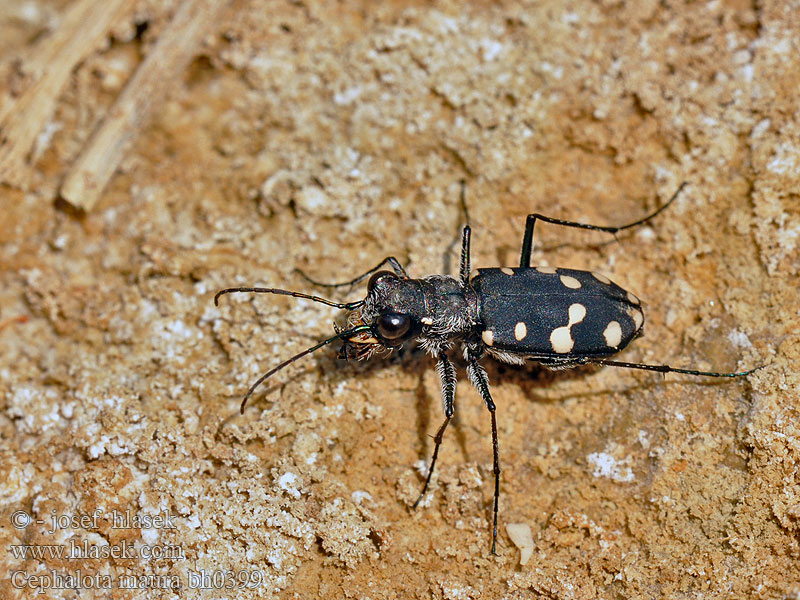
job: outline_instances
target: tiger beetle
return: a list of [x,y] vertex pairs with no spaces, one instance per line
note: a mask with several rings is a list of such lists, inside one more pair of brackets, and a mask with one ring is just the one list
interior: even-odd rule
[[[441,383],[444,420],[434,436],[434,448],[427,476],[414,508],[418,506],[430,484],[444,434],[453,417],[457,373],[447,353],[455,343],[461,344],[468,378],[477,389],[490,414],[493,455],[494,492],[491,554],[496,554],[500,477],[499,445],[494,402],[490,393],[488,376],[479,362],[484,355],[518,366],[530,359],[553,370],[590,364],[719,378],[745,376],[758,369],[731,373],[711,372],[660,365],[623,362],[609,359],[642,333],[644,318],[639,299],[600,273],[547,266],[530,267],[536,220],[567,227],[600,231],[612,234],[644,224],[665,210],[688,184],[684,181],[665,204],[642,219],[617,227],[599,226],[552,218],[536,213],[527,216],[519,267],[471,269],[470,248],[471,231],[462,182],[461,200],[467,223],[462,232],[459,278],[441,274],[416,279],[410,277],[397,259],[391,255],[362,275],[340,284],[322,284],[302,275],[314,285],[332,288],[355,285],[370,275],[364,300],[341,303],[294,291],[273,288],[241,287],[223,289],[214,296],[215,306],[223,294],[239,292],[280,294],[307,299],[348,311],[345,328],[335,327],[336,334],[282,362],[261,376],[248,390],[241,404],[242,413],[249,398],[264,381],[295,361],[335,341],[343,340],[338,358],[367,359],[379,350],[390,351],[413,339],[436,360]],[[381,270],[387,264],[392,270]]]

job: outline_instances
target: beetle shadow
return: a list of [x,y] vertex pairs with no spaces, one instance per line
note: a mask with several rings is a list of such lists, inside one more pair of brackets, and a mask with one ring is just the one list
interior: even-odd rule
[[[357,361],[355,360],[345,361],[337,359],[335,351],[319,357],[324,370],[329,373],[335,373],[331,385],[356,377],[367,376],[375,370],[384,369],[388,366],[396,366],[406,374],[415,376],[416,382],[413,387],[399,387],[394,390],[414,393],[416,418],[417,445],[425,455],[420,455],[429,465],[433,449],[433,437],[444,420],[444,413],[440,413],[441,419],[435,418],[429,406],[442,406],[441,396],[435,397],[428,392],[425,383],[425,374],[429,371],[436,371],[436,362],[416,342],[396,349],[388,356],[375,356],[368,360]],[[462,429],[457,404],[456,410],[444,438],[454,437],[463,455],[468,458],[466,438]],[[458,374],[460,379],[465,377],[463,363]]]
[[[389,361],[399,366],[403,371],[417,376],[417,385],[404,391],[415,393],[416,402],[416,414],[417,443],[425,454],[421,456],[429,466],[434,446],[433,437],[445,419],[442,411],[440,419],[433,417],[434,412],[429,409],[432,404],[441,406],[441,396],[434,396],[429,393],[424,382],[424,374],[427,369],[435,370],[435,361],[426,354],[420,347],[416,345],[392,355]],[[568,398],[554,398],[542,395],[536,390],[545,389],[560,381],[576,380],[581,379],[595,372],[601,367],[597,365],[582,365],[568,369],[552,370],[532,361],[521,366],[505,364],[492,359],[481,362],[491,381],[512,382],[521,388],[528,399],[534,402],[552,404],[563,401]],[[466,437],[460,418],[459,404],[461,399],[457,397],[454,415],[444,437],[453,437],[462,455],[468,463],[471,459]],[[466,380],[466,362],[459,352],[451,352],[450,358],[456,369],[458,381]],[[365,366],[365,370],[373,368],[381,368],[386,361],[378,361]],[[498,405],[498,397],[496,392],[492,389],[494,402]],[[585,395],[598,394],[597,390],[593,390]],[[476,391],[477,401],[481,401]],[[488,421],[489,414],[487,409],[486,416]]]
[[530,361],[522,365],[512,365],[493,360],[482,363],[491,381],[515,384],[522,390],[526,398],[537,403],[550,404],[562,401],[567,398],[557,399],[538,393],[539,390],[546,389],[558,383],[583,379],[597,372],[602,366],[589,364],[559,369],[551,369],[535,361]]

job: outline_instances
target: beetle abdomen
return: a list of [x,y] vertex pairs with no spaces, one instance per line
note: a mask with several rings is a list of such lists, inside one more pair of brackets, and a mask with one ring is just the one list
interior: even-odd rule
[[470,282],[478,297],[483,342],[492,349],[518,354],[558,358],[612,355],[625,347],[640,331],[643,321],[643,314],[637,298],[602,275],[586,271],[546,267],[527,268],[496,268],[480,269],[470,277]]

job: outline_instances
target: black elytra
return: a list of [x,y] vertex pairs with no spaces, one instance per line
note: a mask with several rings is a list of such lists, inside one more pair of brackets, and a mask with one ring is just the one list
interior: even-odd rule
[[638,299],[602,275],[573,269],[539,267],[518,269],[502,268],[480,269],[469,279],[479,301],[479,318],[482,324],[481,338],[490,353],[506,352],[512,355],[504,360],[515,363],[534,358],[546,364],[550,362],[562,363],[569,359],[609,356],[623,348],[640,332],[644,318]]
[[[485,354],[512,365],[532,360],[552,369],[592,364],[711,377],[742,377],[756,370],[730,373],[699,371],[668,366],[615,361],[608,358],[624,349],[641,332],[644,318],[639,299],[601,274],[573,269],[530,266],[535,220],[570,227],[614,233],[646,223],[669,206],[687,185],[685,181],[665,204],[642,219],[614,228],[560,220],[533,213],[527,217],[519,268],[482,268],[471,272],[470,247],[471,229],[468,223],[463,229],[459,277],[433,275],[417,279],[411,278],[396,258],[389,256],[367,272],[345,283],[323,284],[306,277],[312,284],[330,288],[355,285],[370,275],[365,299],[347,303],[337,303],[320,297],[276,288],[227,288],[215,294],[215,305],[223,294],[238,292],[271,293],[309,299],[348,311],[346,326],[335,335],[289,358],[264,374],[250,387],[241,404],[242,413],[249,397],[266,379],[298,359],[337,340],[344,340],[339,357],[365,359],[378,350],[391,350],[413,339],[435,359],[441,379],[443,409],[445,418],[434,437],[434,449],[425,483],[414,506],[418,506],[430,483],[445,430],[453,417],[457,372],[447,354],[454,344],[460,345],[467,364],[466,372],[490,412],[493,455],[494,493],[491,553],[496,554],[500,483],[500,466],[495,404],[491,396],[487,374],[479,362]],[[462,204],[469,224],[462,181]],[[392,271],[380,269],[388,264]]]

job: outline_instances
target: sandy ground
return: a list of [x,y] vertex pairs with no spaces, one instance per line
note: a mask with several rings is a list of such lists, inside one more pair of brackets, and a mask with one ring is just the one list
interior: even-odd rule
[[[77,66],[32,154],[22,185],[0,187],[0,546],[0,595],[4,598],[523,598],[800,598],[800,374],[800,185],[800,5],[795,1],[473,3],[468,9],[451,2],[273,2],[234,0],[187,70],[138,136],[96,208],[81,215],[54,201],[61,176],[170,18],[166,3],[139,2],[108,45]],[[515,264],[527,213],[601,224],[623,224],[657,208],[685,179],[688,190],[652,224],[614,239],[598,233],[537,226],[536,264],[602,271],[644,300],[646,332],[619,359],[730,371],[768,365],[746,379],[722,381],[608,368],[554,372],[486,363],[498,409],[502,478],[498,556],[489,555],[492,485],[489,416],[458,362],[457,419],[446,437],[432,491],[413,511],[441,418],[439,382],[432,360],[414,349],[357,365],[338,361],[331,345],[276,375],[239,415],[241,396],[260,373],[331,334],[337,311],[313,302],[274,296],[228,296],[215,308],[214,291],[232,285],[260,284],[320,293],[294,271],[326,281],[348,280],[392,253],[416,276],[457,271],[460,178],[466,179],[476,267]],[[0,72],[7,82],[27,50],[57,24],[66,2],[5,2],[0,12]],[[509,523],[530,525],[533,550],[526,565],[505,531]],[[69,574],[80,574],[84,590],[52,589]],[[338,300],[363,298],[364,286],[329,294]],[[40,553],[78,546],[88,557]]]

